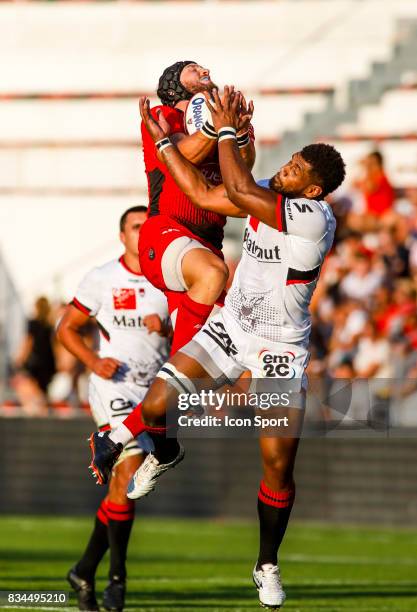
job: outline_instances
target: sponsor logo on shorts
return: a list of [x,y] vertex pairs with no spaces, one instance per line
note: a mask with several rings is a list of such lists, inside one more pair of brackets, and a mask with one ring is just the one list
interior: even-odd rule
[[155,252],[153,248],[150,248],[148,252],[148,257],[150,260],[154,260],[155,258]]
[[216,342],[221,349],[229,356],[236,355],[238,351],[232,340],[228,334],[226,330],[224,325],[220,322],[209,322],[208,326],[202,330],[205,333]]
[[112,411],[117,412],[125,410],[129,410],[134,407],[134,403],[132,401],[124,399],[125,398],[116,398],[110,402],[110,407]]
[[259,361],[260,359],[263,375],[266,377],[277,378],[275,377],[291,379],[295,377],[295,368],[291,365],[295,358],[295,354],[290,351],[286,351],[280,354],[273,353],[267,349],[262,349],[258,355]]

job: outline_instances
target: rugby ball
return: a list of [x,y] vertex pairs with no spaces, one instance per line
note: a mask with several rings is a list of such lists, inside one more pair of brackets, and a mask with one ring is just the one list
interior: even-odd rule
[[201,93],[196,93],[190,100],[186,109],[184,117],[184,126],[186,134],[192,134],[200,130],[205,122],[208,121],[211,125],[212,121],[211,114],[207,106],[205,96]]

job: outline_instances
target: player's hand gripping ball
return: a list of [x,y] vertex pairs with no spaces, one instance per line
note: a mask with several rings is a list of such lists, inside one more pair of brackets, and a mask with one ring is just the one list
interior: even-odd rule
[[209,93],[205,91],[206,104],[211,114],[214,127],[217,132],[223,127],[233,127],[238,131],[244,129],[248,126],[253,113],[253,104],[251,101],[247,107],[246,102],[241,93],[234,91],[234,86],[225,86],[223,98],[221,101],[217,88],[213,89],[211,93],[211,99]]

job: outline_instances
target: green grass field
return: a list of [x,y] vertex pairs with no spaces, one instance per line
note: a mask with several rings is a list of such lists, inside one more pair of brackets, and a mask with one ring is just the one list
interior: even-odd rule
[[[257,527],[254,523],[186,520],[151,520],[138,517],[130,544],[127,610],[147,611],[238,611],[259,610],[256,591],[252,585],[251,574],[257,551]],[[329,612],[352,610],[360,612],[417,612],[417,531],[394,529],[370,529],[336,526],[330,527],[292,522],[281,555],[281,568],[288,598],[284,610],[298,611]],[[67,589],[64,576],[81,551],[89,531],[92,520],[76,518],[57,518],[1,517],[0,522],[0,589]],[[97,589],[99,596],[106,583],[107,558],[105,558],[98,574]]]

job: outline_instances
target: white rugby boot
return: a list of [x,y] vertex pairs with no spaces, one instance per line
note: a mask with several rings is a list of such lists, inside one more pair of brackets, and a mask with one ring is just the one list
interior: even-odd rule
[[259,600],[262,607],[277,611],[285,603],[286,596],[282,586],[279,569],[277,565],[269,564],[263,564],[259,570],[256,565],[253,571],[253,580],[258,591],[259,595]]
[[129,483],[127,490],[127,497],[130,499],[137,499],[145,496],[155,489],[157,479],[166,471],[175,467],[184,457],[185,452],[183,446],[179,443],[179,451],[174,460],[166,464],[160,464],[158,460],[153,453],[149,453],[142,464],[135,473]]

